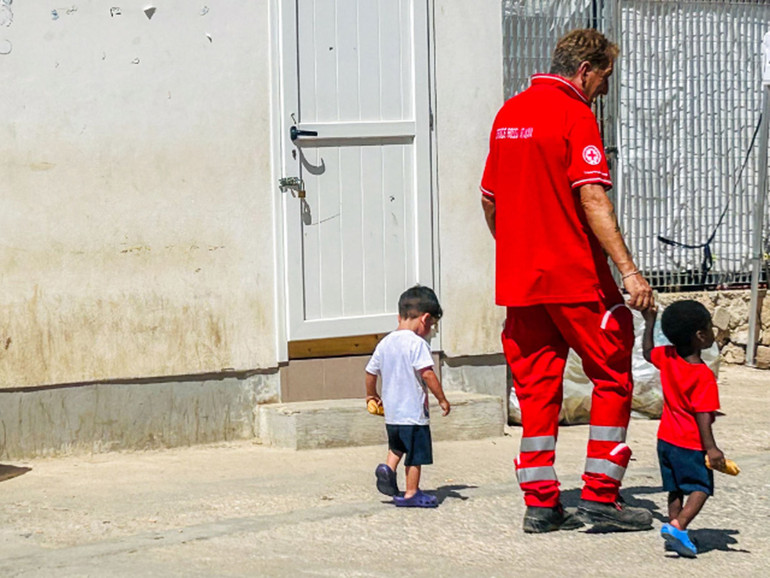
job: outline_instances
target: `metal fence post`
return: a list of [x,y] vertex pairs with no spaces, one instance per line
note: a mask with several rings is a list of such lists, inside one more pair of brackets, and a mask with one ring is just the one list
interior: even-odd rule
[[768,125],[770,118],[770,31],[764,35],[762,46],[762,117],[759,136],[757,197],[755,205],[752,256],[751,295],[749,314],[749,330],[746,357],[746,364],[750,366],[756,366],[756,354],[758,331],[757,323],[759,315],[758,287],[764,255],[764,248],[763,243],[765,203],[767,195]]

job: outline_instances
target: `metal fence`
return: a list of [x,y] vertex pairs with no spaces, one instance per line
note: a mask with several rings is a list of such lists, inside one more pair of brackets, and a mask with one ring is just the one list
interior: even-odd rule
[[[598,27],[621,46],[621,57],[616,66],[610,94],[596,105],[615,185],[612,193],[622,229],[638,263],[652,285],[660,289],[678,290],[748,284],[751,276],[753,213],[757,196],[757,147],[747,156],[761,112],[761,65],[760,48],[763,35],[770,30],[770,3],[756,0],[699,1],[649,0],[503,0],[505,94],[511,96],[526,87],[531,73],[547,71],[555,41],[567,30],[578,27]],[[769,229],[765,214],[764,239]]]

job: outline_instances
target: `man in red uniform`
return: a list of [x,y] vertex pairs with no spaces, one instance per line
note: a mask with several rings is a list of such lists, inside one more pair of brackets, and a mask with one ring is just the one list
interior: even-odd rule
[[[528,89],[507,101],[496,116],[490,138],[490,149],[481,185],[482,204],[488,226],[496,240],[496,303],[508,308],[502,338],[504,352],[512,372],[521,409],[523,433],[515,470],[527,504],[523,531],[533,533],[580,527],[586,521],[607,531],[651,529],[652,516],[648,510],[626,506],[619,497],[619,486],[632,453],[625,442],[632,398],[631,352],[634,339],[633,321],[608,267],[607,256],[616,264],[629,297],[628,305],[641,311],[653,305],[652,290],[636,267],[619,229],[614,209],[605,191],[612,186],[600,134],[591,105],[596,96],[606,93],[618,48],[596,30],[574,30],[560,39],[554,52],[550,74],[535,74]],[[584,484],[576,516],[565,512],[560,502],[559,484],[553,465],[563,391],[563,372],[570,347],[581,357],[585,373],[594,383]]]

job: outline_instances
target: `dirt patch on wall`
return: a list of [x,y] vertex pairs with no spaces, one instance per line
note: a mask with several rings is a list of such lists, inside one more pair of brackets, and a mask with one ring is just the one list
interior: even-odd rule
[[46,295],[38,289],[25,303],[0,305],[0,389],[54,384],[194,374],[256,368],[263,348],[261,340],[269,341],[273,335],[263,336],[257,327],[261,321],[273,327],[259,312],[257,305],[244,299],[231,299],[209,295],[204,297],[160,295],[156,293],[104,295],[94,299],[61,295]]

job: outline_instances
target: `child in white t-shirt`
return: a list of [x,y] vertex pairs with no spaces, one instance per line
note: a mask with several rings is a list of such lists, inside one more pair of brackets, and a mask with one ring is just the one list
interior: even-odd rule
[[[427,338],[442,315],[442,310],[434,291],[430,288],[417,285],[404,292],[399,299],[398,328],[380,341],[366,367],[366,383],[367,403],[371,400],[383,405],[389,448],[386,463],[378,465],[375,472],[378,491],[392,497],[396,507],[437,507],[438,502],[435,496],[423,493],[419,488],[421,466],[432,464],[432,446],[429,422],[427,389],[435,396],[445,416],[450,412],[450,405],[433,368],[434,364]],[[396,479],[396,468],[405,454],[406,492],[400,497]],[[377,393],[377,375],[382,377],[382,398]]]

